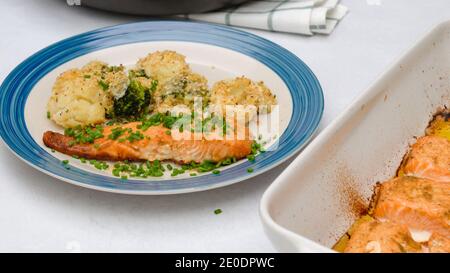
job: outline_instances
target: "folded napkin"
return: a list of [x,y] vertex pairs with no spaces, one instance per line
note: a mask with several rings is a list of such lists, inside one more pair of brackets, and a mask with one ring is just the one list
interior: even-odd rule
[[279,32],[284,32],[307,35],[312,35],[316,33],[325,34],[330,34],[340,20],[344,17],[348,10],[345,6],[339,4],[339,0],[255,0],[227,9],[201,14],[193,14],[183,15],[185,18],[190,19],[234,26],[253,28]]

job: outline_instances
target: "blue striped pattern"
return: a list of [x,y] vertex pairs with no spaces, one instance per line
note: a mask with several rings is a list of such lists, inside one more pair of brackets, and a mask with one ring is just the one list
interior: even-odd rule
[[[141,194],[161,194],[205,190],[241,181],[261,173],[279,164],[300,149],[311,137],[318,125],[322,115],[324,105],[321,87],[313,73],[299,58],[280,46],[264,39],[246,32],[223,26],[211,24],[175,21],[148,21],[107,27],[82,34],[60,41],[36,53],[23,62],[11,72],[0,87],[0,135],[12,151],[31,165],[47,173],[72,183],[93,188],[124,193]],[[243,53],[261,62],[270,68],[283,79],[291,93],[293,105],[293,114],[287,129],[280,138],[278,149],[259,155],[255,163],[246,162],[225,170],[219,175],[209,174],[203,176],[169,180],[129,180],[125,182],[117,178],[95,174],[73,167],[69,170],[65,169],[59,161],[36,143],[29,133],[24,118],[24,109],[26,100],[34,85],[45,75],[65,62],[93,51],[120,45],[148,41],[184,41],[210,44]],[[254,169],[253,174],[246,171],[250,167]]]

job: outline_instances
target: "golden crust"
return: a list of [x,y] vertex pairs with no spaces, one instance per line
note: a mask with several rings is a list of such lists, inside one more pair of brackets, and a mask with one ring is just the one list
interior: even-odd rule
[[[52,94],[47,104],[47,110],[52,120],[56,123],[66,128],[78,126],[85,126],[93,124],[97,124],[105,121],[105,115],[111,108],[113,104],[113,96],[118,93],[123,93],[127,86],[128,82],[128,78],[122,68],[114,69],[108,67],[105,63],[94,61],[89,63],[81,69],[72,69],[63,73],[57,78],[52,90]],[[102,88],[100,81],[104,83]]]
[[253,105],[257,107],[274,105],[277,103],[276,98],[264,84],[263,82],[254,82],[243,76],[230,80],[225,80],[217,82],[213,87],[211,91],[211,103],[217,105],[245,105],[243,106]]
[[164,50],[166,51],[157,51],[150,54],[143,58],[139,59],[137,66],[138,69],[142,69],[145,71],[146,75],[158,81],[160,85],[164,85],[175,78],[182,77],[180,76],[186,75],[191,71],[188,65],[185,60],[185,56],[174,51]]

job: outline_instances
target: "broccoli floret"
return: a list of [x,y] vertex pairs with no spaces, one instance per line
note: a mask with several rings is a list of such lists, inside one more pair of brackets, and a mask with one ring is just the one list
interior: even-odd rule
[[129,71],[129,75],[130,79],[131,79],[139,77],[143,77],[148,79],[149,78],[145,73],[145,71],[141,69],[142,70],[131,70]]
[[118,117],[125,118],[139,118],[147,112],[151,99],[151,92],[155,90],[157,85],[157,81],[152,81],[151,87],[147,87],[142,85],[140,81],[133,77],[130,77],[130,83],[123,97],[119,98],[114,101],[113,110],[113,117],[118,118]]

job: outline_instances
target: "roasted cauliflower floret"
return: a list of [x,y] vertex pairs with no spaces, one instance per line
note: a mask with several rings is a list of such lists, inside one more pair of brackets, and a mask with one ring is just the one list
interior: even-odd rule
[[[265,86],[263,82],[254,82],[243,76],[230,80],[223,80],[214,84],[211,91],[209,110],[226,115],[227,121],[233,124],[236,122],[241,122],[248,123],[257,116],[257,113],[267,113],[271,111],[271,106],[277,104],[276,99],[269,89]],[[235,108],[227,108],[227,106],[235,106]]]
[[204,105],[209,101],[209,91],[206,78],[198,74],[192,72],[185,60],[185,56],[175,52],[166,50],[167,51],[157,51],[138,61],[136,68],[145,71],[145,74],[158,82],[158,87],[153,96],[153,110],[157,112],[164,112],[171,111],[176,106],[184,105],[188,109],[192,110],[195,97],[202,97]]
[[85,73],[86,77],[89,77],[89,75],[93,75],[96,79],[102,89],[105,89],[112,94],[115,98],[119,98],[123,96],[126,90],[129,83],[128,79],[124,66],[109,66],[105,63],[97,61],[92,61],[83,67],[82,69]]
[[122,66],[113,67],[101,62],[94,61],[89,63],[80,69],[71,69],[61,74],[57,79],[53,87],[51,96],[48,102],[47,107],[49,118],[59,125],[68,128],[78,126],[84,126],[101,123],[105,121],[107,113],[111,110],[113,103],[113,97],[122,95],[125,93],[128,83],[128,78]]
[[194,102],[195,98],[202,98],[202,104],[205,105],[209,102],[209,91],[206,78],[196,73],[191,73],[179,78],[175,78],[165,84],[160,86],[156,91],[154,95],[155,107],[154,111],[162,113],[167,111],[171,111],[173,107],[183,105],[192,111],[194,106]]
[[185,76],[190,73],[190,69],[188,65],[185,60],[185,56],[181,55],[174,51],[164,50],[166,51],[157,51],[148,55],[145,57],[140,59],[137,64],[137,69],[142,69],[145,71],[146,75],[158,81],[160,85],[164,85],[170,81],[172,81],[176,78],[181,78]]
[[270,106],[265,111],[265,106],[276,105],[276,98],[264,84],[263,82],[254,82],[243,76],[242,77],[238,77],[232,80],[225,80],[217,82],[213,87],[211,91],[211,97],[210,99],[212,104],[224,106],[229,105],[240,105],[247,106],[252,105],[257,107],[260,112],[270,112]]

